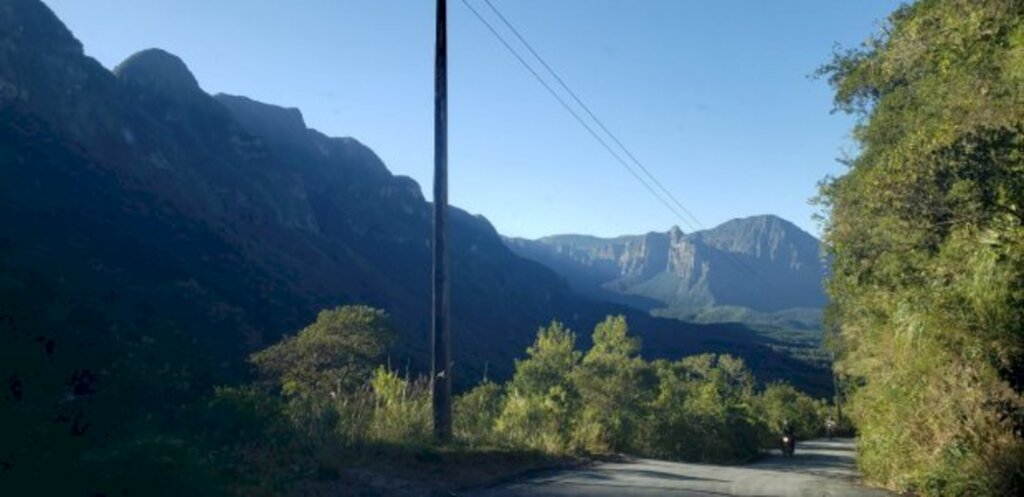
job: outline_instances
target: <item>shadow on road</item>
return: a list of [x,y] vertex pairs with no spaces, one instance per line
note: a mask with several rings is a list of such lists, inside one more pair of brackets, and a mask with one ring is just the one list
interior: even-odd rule
[[849,440],[838,439],[834,440],[815,440],[797,443],[796,451],[794,457],[784,457],[776,451],[766,458],[752,466],[762,470],[776,471],[851,481],[856,480],[857,476],[855,445]]
[[855,453],[856,449],[854,444],[850,443],[850,439],[841,439],[838,438],[829,440],[819,439],[804,441],[798,441],[802,446],[809,450],[823,450],[837,452]]
[[712,478],[689,476],[669,472],[641,469],[618,469],[616,473],[624,476],[653,479],[673,481],[695,481],[724,482],[721,480]]
[[854,441],[850,439],[814,440],[798,443],[796,456],[783,458],[777,449],[757,463],[738,466],[724,466],[641,459],[599,464],[589,468],[554,472],[469,494],[484,497],[587,496],[617,497],[621,496],[718,497],[732,496],[753,497],[798,497],[815,496],[844,497],[886,497],[894,495],[883,490],[868,488],[859,484],[855,461],[856,452]]
[[816,453],[801,452],[798,447],[796,454],[792,457],[788,458],[777,455],[773,455],[766,459],[756,464],[762,467],[770,465],[774,465],[780,468],[806,466],[813,466],[829,468],[848,468],[852,470],[855,468],[855,463],[850,456],[840,456]]

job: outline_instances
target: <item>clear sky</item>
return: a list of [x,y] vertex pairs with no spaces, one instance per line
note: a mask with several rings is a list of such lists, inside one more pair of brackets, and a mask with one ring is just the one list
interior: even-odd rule
[[[831,113],[831,91],[825,81],[808,78],[838,44],[851,47],[864,40],[899,3],[894,0],[492,0],[603,121],[707,228],[735,217],[773,212],[817,234],[809,202],[821,177],[843,171],[835,159],[853,146],[848,136],[852,118]],[[137,50],[159,46],[183,58],[206,91],[238,94],[302,110],[308,125],[334,136],[353,136],[373,148],[394,173],[413,176],[430,198],[433,144],[433,0],[45,0],[84,44],[86,52],[110,68]],[[662,231],[679,222],[582,129],[458,0],[449,0],[450,86],[450,202],[486,217],[505,235],[534,237],[557,233],[609,235]],[[467,0],[485,11],[483,0]]]

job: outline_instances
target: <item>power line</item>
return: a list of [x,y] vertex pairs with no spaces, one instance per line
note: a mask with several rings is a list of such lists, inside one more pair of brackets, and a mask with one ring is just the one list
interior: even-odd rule
[[685,224],[692,226],[681,214],[652,187],[598,134],[537,72],[479,12],[466,0],[461,1],[490,31],[505,47],[533,76],[576,120],[596,140],[635,178],[653,195],[681,221]]
[[[700,222],[648,169],[622,142],[616,135],[609,130],[603,122],[564,81],[560,76],[519,32],[514,26],[490,0],[483,0],[488,6],[515,36],[543,66],[559,84],[590,117],[614,142],[667,197],[698,226],[703,227]],[[692,223],[690,228],[695,228]]]
[[[624,160],[551,86],[487,20],[466,0],[461,1],[520,63],[576,120],[596,140],[635,178],[679,220],[693,230],[698,231],[693,223],[684,218],[677,209],[667,201]],[[543,59],[489,0],[484,0],[487,4],[510,30],[559,83],[590,116],[640,168],[655,184],[699,225],[702,225],[635,157],[607,128]],[[767,287],[771,289],[776,287],[758,272],[729,251],[722,250],[723,254],[734,263],[750,273]]]

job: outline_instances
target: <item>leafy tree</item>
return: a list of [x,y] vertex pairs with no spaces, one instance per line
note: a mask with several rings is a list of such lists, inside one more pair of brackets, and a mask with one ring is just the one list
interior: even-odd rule
[[548,327],[539,329],[536,340],[527,350],[527,359],[516,360],[515,373],[510,384],[510,389],[518,394],[525,395],[545,395],[554,387],[566,387],[569,383],[569,376],[579,362],[580,354],[575,348],[575,334],[558,321],[553,321]]
[[280,391],[287,401],[285,411],[298,431],[321,444],[340,442],[359,444],[366,439],[366,432],[372,420],[373,407],[371,394],[365,391],[372,372],[393,334],[387,316],[383,311],[364,306],[344,306],[331,310],[320,311],[316,321],[298,333],[252,355],[249,359],[261,375],[264,385]]
[[643,431],[641,452],[656,457],[707,462],[743,462],[758,456],[768,443],[775,443],[775,439],[769,439],[766,425],[759,418],[754,408],[759,400],[754,391],[754,379],[741,360],[726,356],[705,354],[684,358],[675,362],[657,361],[652,365],[658,380],[655,393]]
[[285,396],[336,398],[352,392],[364,384],[393,335],[386,313],[380,310],[364,306],[344,306],[331,310],[321,311],[314,323],[299,332],[296,336],[287,338],[264,350],[252,355],[251,361],[264,376],[279,385]]
[[569,448],[569,439],[573,424],[571,416],[578,409],[578,396],[571,381],[571,375],[579,363],[580,353],[575,350],[575,334],[555,320],[546,328],[541,328],[533,345],[527,349],[528,358],[516,361],[516,371],[508,386],[508,396],[501,414],[496,424],[497,430],[506,444],[546,451],[552,453],[565,453]]
[[839,356],[836,371],[845,378],[850,413],[860,433],[860,466],[869,479],[924,495],[1014,495],[1024,486],[1024,399],[1024,192],[1024,3],[1017,0],[923,0],[896,10],[882,31],[859,48],[840,53],[823,70],[835,88],[837,108],[860,116],[853,133],[860,146],[845,175],[823,181],[820,200],[828,213],[825,238],[834,260],[828,289],[834,306],[829,310],[832,346]]
[[681,359],[678,364],[678,374],[690,380],[690,392],[683,407],[688,414],[691,427],[697,434],[684,453],[688,459],[735,462],[748,460],[760,453],[765,439],[764,428],[753,411],[756,400],[754,390],[754,378],[741,359],[725,355],[704,354]]
[[657,387],[643,431],[641,451],[657,458],[674,458],[686,453],[692,443],[692,439],[698,435],[694,430],[685,407],[686,401],[692,393],[687,378],[680,374],[678,364],[663,360],[653,362],[652,367],[657,377]]
[[[824,427],[825,420],[821,415],[826,411],[822,402],[815,400],[786,383],[772,383],[765,388],[759,403],[761,419],[765,422],[773,435],[780,434],[784,423],[790,423],[798,438],[810,438],[820,435]],[[772,441],[777,438],[773,436]]]
[[640,357],[640,339],[628,335],[628,324],[623,316],[609,317],[596,326],[593,335],[593,345],[584,357],[572,378],[582,404],[580,420],[574,432],[575,443],[590,452],[617,451],[632,447],[639,432],[639,427],[647,406],[651,400],[654,377],[649,365]]

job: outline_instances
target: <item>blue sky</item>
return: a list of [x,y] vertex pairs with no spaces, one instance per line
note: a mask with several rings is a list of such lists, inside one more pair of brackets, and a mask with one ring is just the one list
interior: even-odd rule
[[[778,214],[817,234],[809,202],[821,177],[843,172],[834,159],[852,150],[850,117],[831,113],[831,92],[825,81],[807,77],[828,60],[834,45],[853,46],[864,40],[899,3],[893,0],[779,0],[492,0],[603,121],[706,228],[732,218],[764,213]],[[86,52],[110,68],[137,50],[158,46],[184,58],[206,91],[238,94],[302,110],[308,125],[334,136],[353,136],[373,148],[393,172],[414,177],[430,197],[433,137],[433,0],[45,0],[84,44]],[[675,223],[686,227],[621,167],[503,48],[459,0],[449,0],[450,76],[450,202],[486,217],[505,235],[534,237],[557,233],[612,235],[666,230]],[[467,0],[485,12],[483,0]]]

